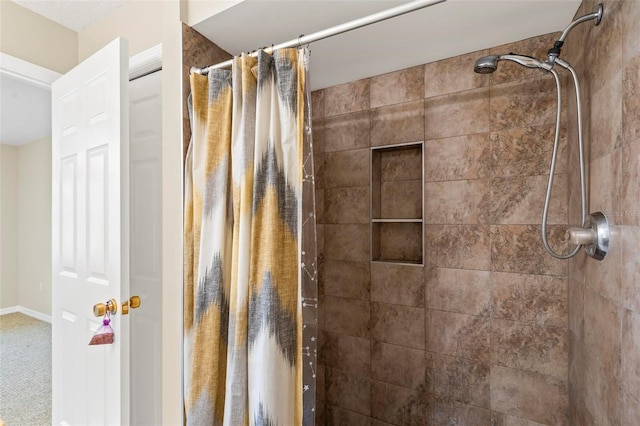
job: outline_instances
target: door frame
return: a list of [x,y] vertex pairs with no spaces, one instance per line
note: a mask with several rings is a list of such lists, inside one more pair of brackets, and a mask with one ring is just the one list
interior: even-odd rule
[[[163,423],[172,418],[181,419],[182,395],[182,373],[173,371],[178,367],[177,363],[182,364],[180,354],[176,358],[176,353],[181,354],[182,331],[182,281],[180,280],[178,290],[175,283],[168,284],[166,274],[169,270],[175,276],[174,266],[181,265],[182,246],[175,252],[174,236],[163,236],[163,251],[170,247],[172,252],[163,254],[163,265],[169,258],[172,265],[165,265],[162,270],[163,316],[162,350],[163,366],[162,370],[163,382],[169,385],[163,388]],[[19,58],[0,52],[0,74],[14,78],[26,83],[51,91],[51,84],[59,78],[62,74]],[[163,66],[163,49],[161,43],[130,57],[129,65],[129,79],[140,77]],[[177,177],[174,173],[176,159],[162,159],[163,189],[163,200],[165,196],[164,184],[169,182],[171,187],[182,188],[181,174],[176,181],[172,181]],[[163,93],[166,85],[165,81],[170,81],[172,89],[176,83],[171,80],[171,73],[166,73],[163,77]],[[171,233],[182,235],[182,220],[172,224],[178,228]],[[172,97],[168,93],[163,95],[163,120],[165,113],[165,101]],[[167,136],[163,135],[163,158],[166,151],[165,140]],[[175,71],[173,64],[169,64],[170,71]],[[167,368],[171,368],[171,374],[166,374]],[[163,221],[163,225],[167,224],[168,216]],[[179,336],[175,334],[176,329],[180,331]],[[163,217],[166,211],[163,203]],[[181,267],[177,270],[181,277]],[[175,39],[166,39],[174,43]],[[163,134],[166,129],[163,124]],[[179,320],[179,325],[173,322]],[[182,29],[179,25],[175,29]],[[181,142],[179,148],[182,152]],[[177,193],[181,194],[181,188]],[[176,352],[176,346],[180,347]]]
[[0,74],[8,76],[31,85],[39,87],[51,91],[51,84],[61,76],[62,74],[49,69],[21,59],[2,52],[0,52]]

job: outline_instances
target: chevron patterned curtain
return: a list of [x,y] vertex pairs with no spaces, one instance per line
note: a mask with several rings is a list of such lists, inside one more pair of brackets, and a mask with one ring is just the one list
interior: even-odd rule
[[307,50],[283,49],[270,55],[261,50],[257,59],[244,54],[234,59],[232,70],[212,70],[207,76],[191,75],[190,111],[192,135],[185,162],[184,209],[184,369],[185,423],[189,425],[255,425],[274,426],[313,425],[315,392],[317,280],[314,191],[309,92],[306,86],[308,54]]

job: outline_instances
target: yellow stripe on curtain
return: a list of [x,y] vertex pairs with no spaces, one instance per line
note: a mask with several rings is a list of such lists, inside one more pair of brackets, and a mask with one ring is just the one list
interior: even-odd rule
[[[314,382],[316,315],[315,213],[313,199],[313,179],[310,125],[309,95],[306,80],[308,54],[304,50],[282,49],[271,55],[260,51],[257,60],[246,55],[234,58],[232,70],[212,70],[208,76],[192,75],[190,106],[192,136],[185,163],[184,238],[184,332],[185,424],[190,425],[313,425],[313,391],[308,384]],[[303,310],[314,309],[303,317]]]

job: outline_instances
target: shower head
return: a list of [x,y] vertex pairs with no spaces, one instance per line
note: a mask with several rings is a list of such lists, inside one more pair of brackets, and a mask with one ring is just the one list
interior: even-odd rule
[[551,70],[551,66],[535,58],[528,56],[509,53],[510,54],[498,55],[490,55],[479,58],[474,65],[474,72],[481,74],[487,74],[496,71],[497,67],[497,62],[504,60],[515,62],[523,66],[530,68],[538,68],[545,71]]
[[493,73],[497,68],[498,55],[489,55],[479,58],[475,63],[474,68],[474,72],[481,74],[486,74]]

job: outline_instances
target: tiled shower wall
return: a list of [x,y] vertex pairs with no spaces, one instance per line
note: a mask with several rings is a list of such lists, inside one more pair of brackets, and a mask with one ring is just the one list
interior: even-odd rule
[[[552,34],[313,92],[313,108],[321,275],[320,280],[320,368],[318,374],[318,424],[367,425],[568,425],[568,391],[567,262],[555,260],[543,252],[540,235],[540,222],[552,145],[555,110],[555,88],[551,76],[504,62],[492,76],[473,74],[473,62],[483,54],[511,52],[543,57],[559,34]],[[424,206],[426,250],[424,267],[369,263],[369,158],[370,146],[425,140]],[[549,221],[550,240],[559,241],[567,224],[566,131],[562,131],[562,144]],[[393,203],[401,208],[415,199],[415,175],[398,180]],[[388,235],[399,250],[419,235]],[[415,158],[388,167],[410,171]]]
[[[590,23],[579,26],[569,37],[566,44],[566,57],[577,69],[582,82],[587,162],[590,173],[589,187],[589,211],[605,211],[614,224],[611,251],[602,263],[588,258],[583,253],[569,262],[569,302],[570,354],[569,393],[571,425],[638,425],[640,421],[640,144],[640,1],[604,1],[604,18],[598,27]],[[570,220],[576,225],[579,221],[579,176],[577,172],[577,150],[570,149]],[[596,1],[584,1],[579,10],[579,15],[595,11]],[[569,105],[568,114],[574,127],[576,106],[574,101]],[[568,136],[572,147],[577,145],[576,133],[569,132]]]

